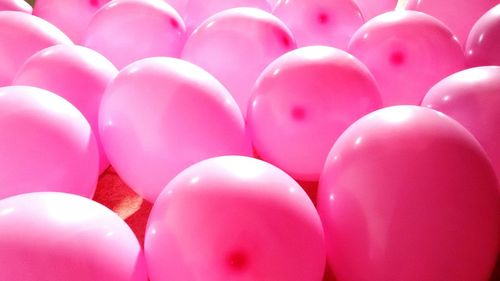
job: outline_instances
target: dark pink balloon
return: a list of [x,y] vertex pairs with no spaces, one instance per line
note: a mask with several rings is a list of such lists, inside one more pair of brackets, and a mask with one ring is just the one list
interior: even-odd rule
[[473,26],[467,40],[466,49],[466,59],[468,66],[496,65],[500,65],[500,3],[482,16]]
[[361,10],[363,16],[365,20],[368,20],[376,16],[389,11],[395,10],[396,7],[398,3],[398,0],[354,0],[357,4]]
[[0,11],[15,11],[24,12],[30,14],[32,13],[33,9],[26,1],[22,0],[0,0]]

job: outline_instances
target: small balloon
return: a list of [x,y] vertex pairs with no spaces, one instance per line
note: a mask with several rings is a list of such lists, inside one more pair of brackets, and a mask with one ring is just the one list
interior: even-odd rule
[[15,11],[24,12],[30,14],[33,12],[33,8],[26,1],[22,0],[0,0],[0,11]]
[[398,3],[398,0],[353,0],[359,7],[363,16],[366,21],[374,17],[389,11],[394,11]]
[[467,40],[466,49],[466,60],[469,67],[477,66],[496,65],[500,65],[500,3],[482,16],[473,26]]

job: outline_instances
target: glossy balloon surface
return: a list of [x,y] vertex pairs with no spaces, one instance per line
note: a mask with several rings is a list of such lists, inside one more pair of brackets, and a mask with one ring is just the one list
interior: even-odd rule
[[31,14],[33,10],[32,8],[26,1],[22,0],[0,0],[0,11],[18,11],[27,13]]
[[477,66],[496,65],[500,65],[500,4],[498,4],[481,17],[474,25],[472,28],[467,41],[466,50],[466,59],[468,67]]
[[398,0],[354,0],[354,2],[356,2],[360,9],[365,20],[368,20],[374,17],[389,11],[395,10],[396,7],[398,3]]

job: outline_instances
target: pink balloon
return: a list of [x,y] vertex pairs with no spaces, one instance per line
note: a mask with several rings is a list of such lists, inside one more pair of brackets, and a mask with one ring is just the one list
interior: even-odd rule
[[393,11],[376,17],[364,24],[354,35],[349,45],[349,51],[367,65],[377,81],[380,88],[383,102],[385,106],[404,104],[418,105],[426,93],[433,85],[443,78],[464,68],[465,58],[460,44],[447,28],[440,22],[434,18],[423,13],[412,11]]
[[72,44],[71,40],[53,25],[39,18],[24,12],[8,11],[0,11],[0,86],[5,86],[10,85],[14,76],[26,59],[38,51],[47,47],[58,44]]
[[39,191],[58,191],[72,193],[91,198],[96,187],[98,175],[98,154],[97,145],[89,124],[83,115],[72,105],[64,99],[52,93],[42,89],[26,86],[0,87],[0,199],[17,194]]
[[349,127],[334,145],[328,157],[321,178],[319,190],[319,211],[325,230],[328,258],[339,281],[383,281],[488,280],[494,266],[497,254],[500,248],[500,198],[495,173],[484,151],[472,135],[457,122],[443,114],[427,108],[412,106],[398,106],[381,109],[362,118]]
[[185,26],[181,17],[172,7],[162,0],[116,0],[107,4],[94,15],[89,24],[84,39],[84,45],[97,51],[104,55],[120,69],[133,62],[143,58],[159,56],[167,56],[176,57],[180,55],[184,39]]
[[262,159],[279,167],[298,180],[317,181],[329,151],[337,138],[350,124],[366,114],[381,107],[381,99],[374,78],[365,66],[354,57],[343,51],[334,48],[321,46],[312,46],[298,49],[285,54],[270,64],[261,75],[256,83],[248,112],[247,120],[255,149]]
[[[365,20],[368,20],[383,13],[394,10],[398,4],[398,0],[354,0],[357,4],[361,10],[363,16]],[[408,0],[401,0],[406,1]]]
[[500,3],[486,13],[474,24],[467,40],[466,49],[466,59],[468,66],[495,65],[500,65]]
[[161,194],[153,207],[147,226],[145,242],[145,252],[151,281],[190,281],[201,280],[208,281],[231,280],[316,281],[322,280],[325,262],[324,234],[318,214],[308,196],[295,181],[281,170],[263,161],[240,156],[226,156],[206,160],[189,167],[172,180]]
[[24,12],[30,14],[31,14],[33,10],[32,8],[26,1],[22,0],[0,0],[0,11],[15,11]]
[[181,60],[170,58],[151,58],[135,62],[122,70],[106,91],[101,104],[100,117],[101,138],[107,155],[111,163],[123,180],[147,200],[153,202],[164,187],[175,175],[190,165],[207,158],[228,154],[251,155],[250,141],[245,129],[244,120],[234,100],[223,86],[207,72],[196,66]]
[[0,263],[3,267],[0,271],[0,280],[25,281],[69,280],[76,281],[147,281],[147,274],[143,254],[139,243],[131,230],[122,219],[106,207],[88,199],[70,194],[50,192],[41,192],[20,195],[0,200]]
[[105,89],[111,80],[117,75],[118,71],[107,59],[98,53],[90,49],[75,45],[56,45],[43,50],[30,57],[22,67],[13,81],[13,85],[24,85],[33,86],[45,89],[57,94],[69,101],[80,110],[90,123],[93,131],[96,136],[98,141],[100,161],[99,168],[100,174],[110,165],[103,151],[98,132],[98,115],[101,99]]
[[273,13],[282,20],[291,30],[296,40],[298,46],[319,45],[326,45],[335,47],[346,50],[351,37],[354,33],[364,22],[362,15],[357,5],[351,0],[290,0],[279,2],[275,8]]
[[245,116],[252,88],[258,76],[271,61],[288,51],[296,47],[295,42],[288,28],[276,17],[259,9],[251,8],[234,8],[216,14],[205,21],[188,39],[182,54],[182,58],[198,65],[210,72],[226,87],[235,99]]

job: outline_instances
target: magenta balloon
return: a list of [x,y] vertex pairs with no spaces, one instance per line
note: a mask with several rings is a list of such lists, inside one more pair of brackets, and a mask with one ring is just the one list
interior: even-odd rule
[[83,115],[72,105],[64,99],[52,93],[42,89],[26,86],[0,87],[0,199],[17,194],[39,191],[58,191],[72,193],[92,198],[96,185],[98,176],[98,155],[97,144],[89,124]]
[[0,11],[15,11],[24,12],[30,14],[31,14],[33,10],[32,8],[26,1],[22,0],[0,0]]
[[87,281],[147,281],[147,274],[143,254],[139,243],[131,230],[122,219],[106,207],[86,198],[70,194],[50,192],[40,192],[20,195],[0,200],[0,263],[3,267],[0,271],[0,280],[27,281],[53,281],[58,280]]
[[137,60],[148,57],[163,56],[176,57],[180,55],[184,38],[185,26],[181,17],[172,7],[162,0],[115,0],[107,4],[94,15],[89,24],[84,39],[84,45],[97,51],[104,55],[120,69]]
[[319,217],[311,201],[299,185],[289,176],[277,168],[265,162],[251,158],[239,156],[226,156],[206,160],[189,167],[172,180],[161,194],[153,207],[147,226],[145,242],[145,252],[151,281],[190,281],[201,280],[208,281],[231,280],[316,281],[322,280],[325,263],[324,235]]
[[[359,7],[365,20],[368,20],[376,16],[389,11],[395,10],[399,0],[354,0]],[[408,0],[401,0],[406,1]]]
[[10,85],[14,76],[26,59],[40,50],[53,45],[60,44],[72,44],[71,40],[53,25],[37,17],[24,12],[8,11],[0,11],[0,86],[5,86]]
[[257,81],[248,111],[247,120],[255,149],[262,159],[279,167],[298,180],[317,181],[329,151],[337,138],[349,125],[364,115],[381,107],[381,100],[375,80],[366,67],[354,57],[338,49],[322,46],[312,46],[298,49],[285,54],[273,62],[266,68]]
[[90,123],[92,129],[98,140],[100,161],[99,167],[99,171],[102,172],[110,165],[103,151],[98,132],[98,115],[101,99],[105,89],[111,80],[117,75],[118,71],[107,59],[98,53],[90,49],[75,45],[56,45],[43,50],[37,53],[28,59],[22,67],[13,81],[13,85],[24,85],[33,86],[46,89],[63,97],[69,101],[80,110]]
[[188,39],[182,54],[182,58],[198,65],[210,72],[226,87],[235,99],[245,116],[252,88],[258,76],[271,61],[288,51],[296,47],[295,42],[288,28],[276,16],[255,8],[234,8],[215,14],[204,22]]
[[404,104],[418,105],[426,93],[433,85],[443,78],[455,72],[462,70],[465,66],[465,58],[460,44],[443,24],[434,18],[419,12],[411,11],[393,11],[376,17],[364,24],[354,35],[349,45],[349,51],[367,65],[377,81],[380,88],[383,102],[385,106]]
[[343,49],[347,49],[348,44],[351,37],[354,33],[364,22],[362,15],[357,5],[351,0],[291,0],[279,2],[275,8],[273,13],[282,20],[291,30],[296,40],[298,46],[319,45],[327,45]]
[[466,59],[468,66],[496,65],[500,65],[500,3],[482,16],[474,25],[469,35],[466,46]]
[[484,151],[472,135],[456,121],[441,113],[427,108],[415,106],[396,106],[379,110],[362,118],[349,127],[334,145],[328,157],[320,180],[318,208],[325,230],[328,258],[338,281],[383,281],[488,280],[494,266],[500,243],[500,199],[497,181],[492,167]]

